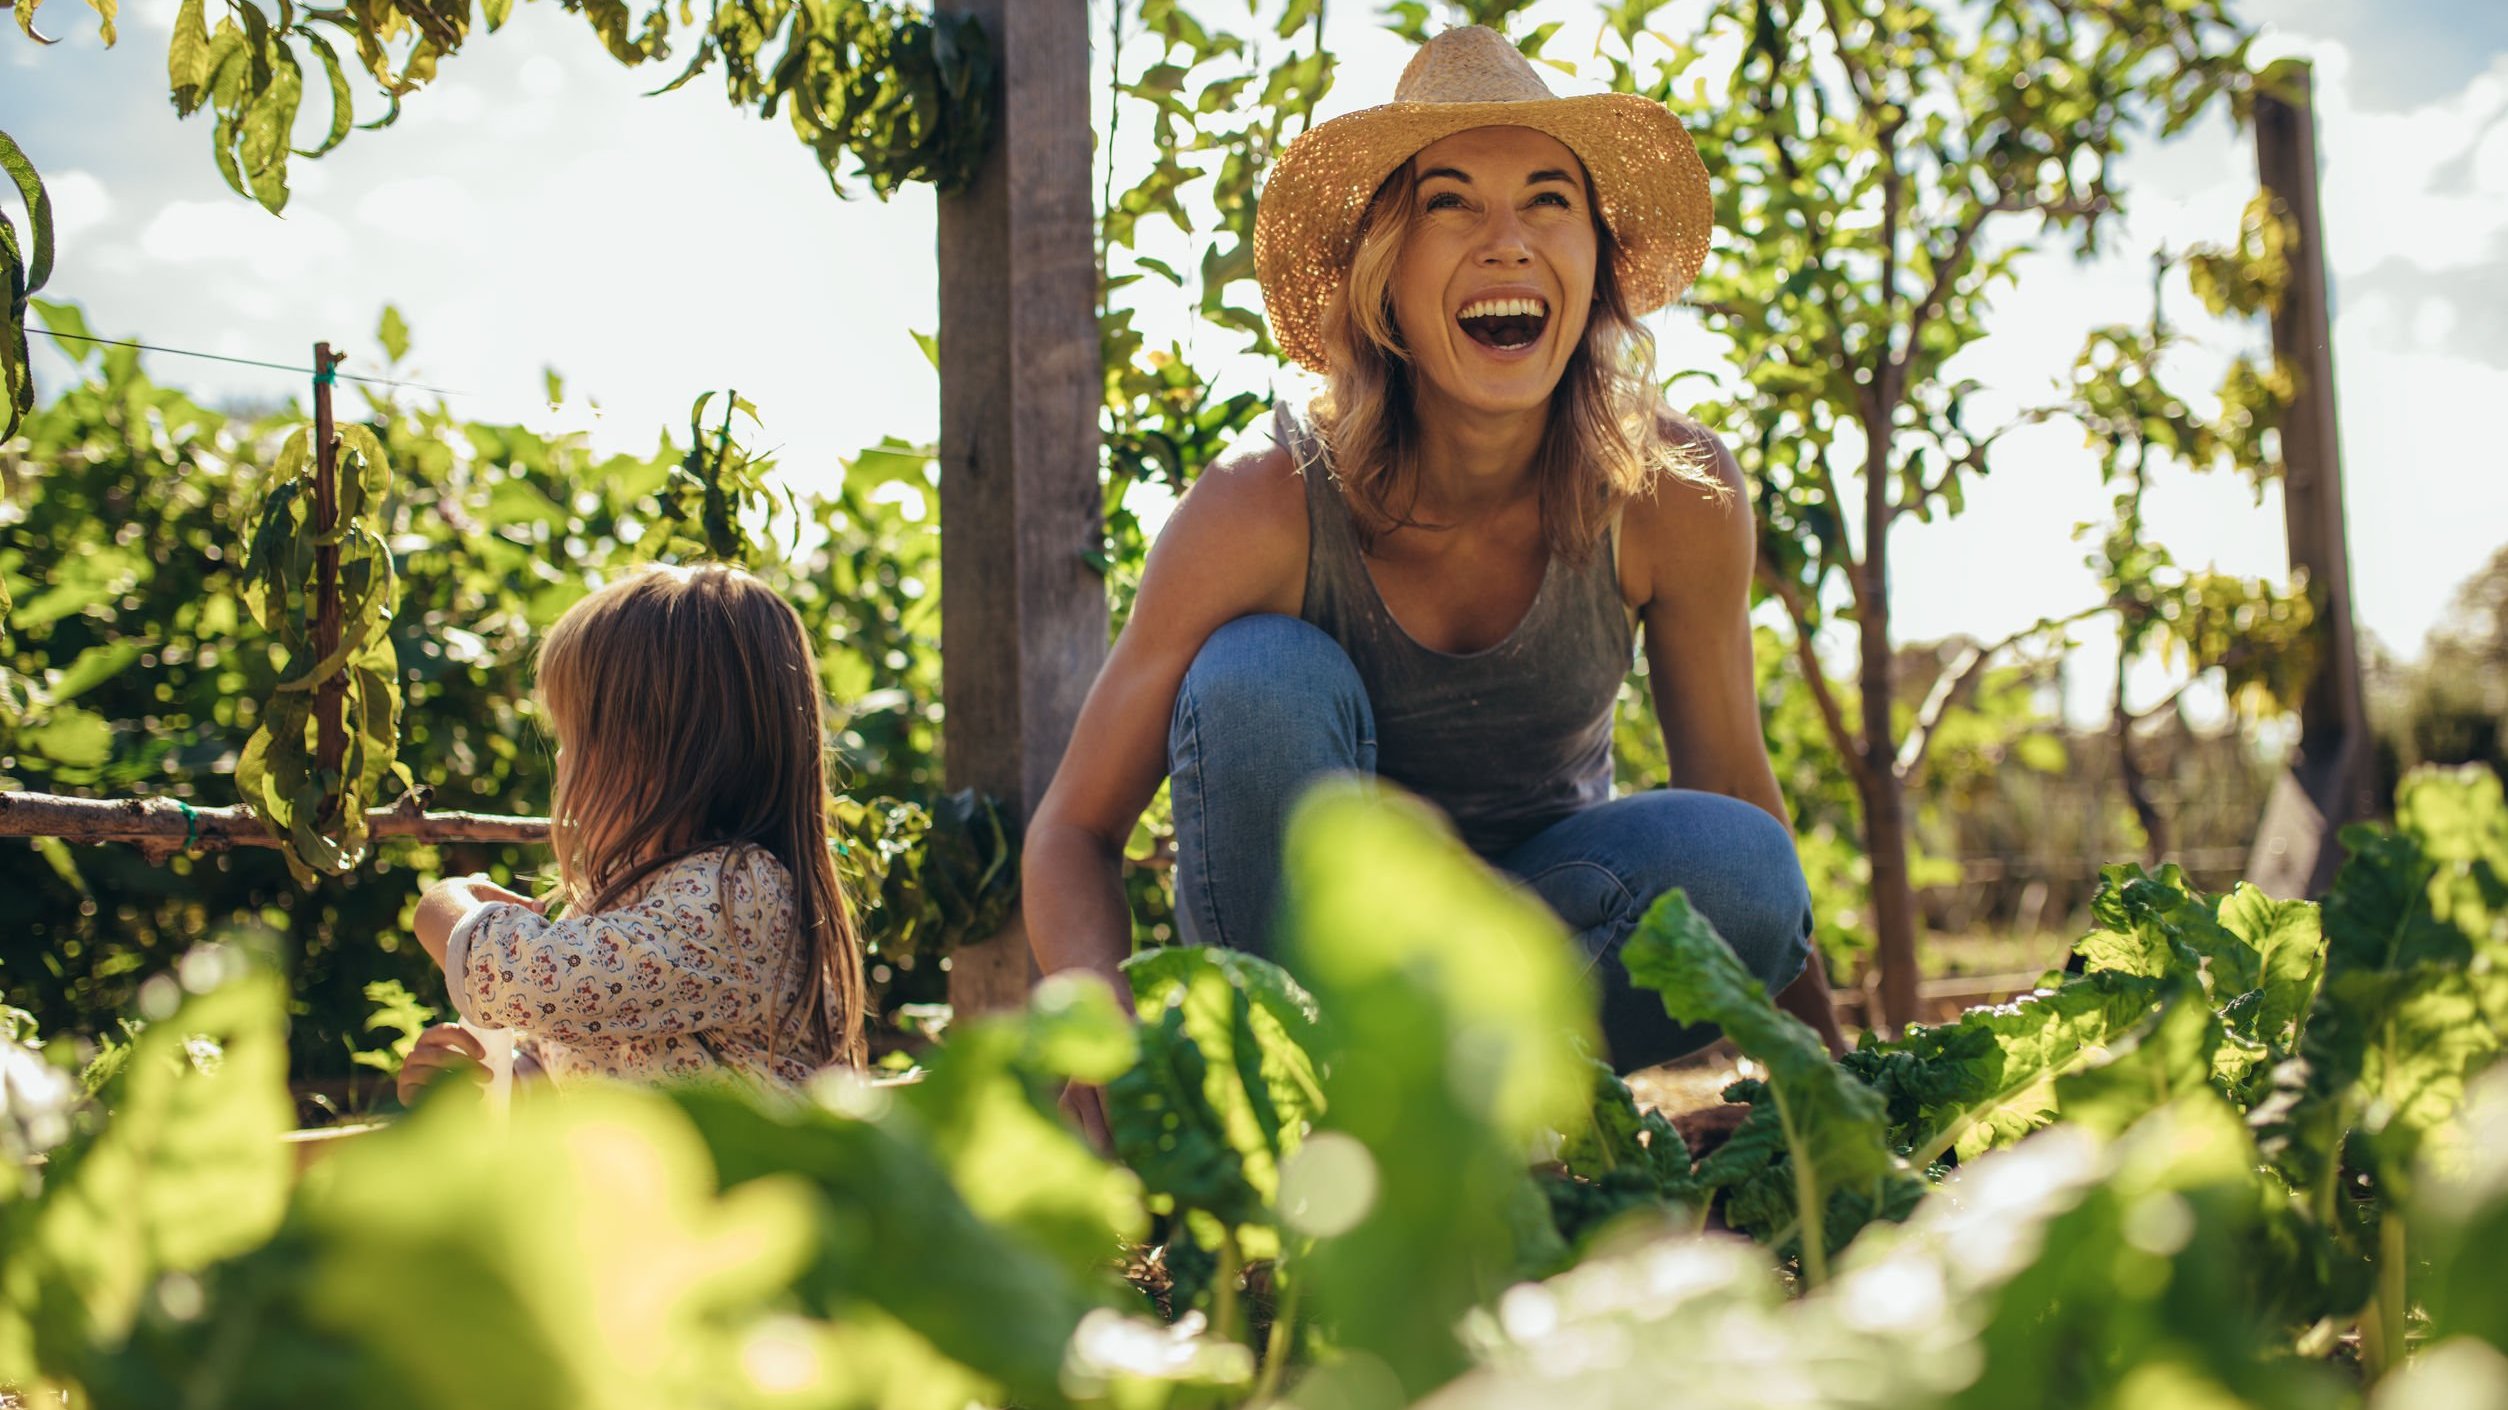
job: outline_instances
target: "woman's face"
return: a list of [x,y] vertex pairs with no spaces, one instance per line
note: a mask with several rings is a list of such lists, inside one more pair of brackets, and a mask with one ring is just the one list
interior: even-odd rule
[[1584,334],[1593,296],[1598,244],[1583,167],[1565,145],[1544,133],[1518,127],[1490,127],[1459,132],[1424,149],[1412,159],[1414,217],[1396,255],[1392,280],[1393,309],[1422,394],[1486,413],[1518,413],[1545,407]]

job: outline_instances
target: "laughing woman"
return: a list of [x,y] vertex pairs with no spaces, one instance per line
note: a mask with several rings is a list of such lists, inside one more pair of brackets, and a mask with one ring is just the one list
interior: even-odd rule
[[[1609,1057],[1623,1071],[1671,1058],[1713,1037],[1672,1024],[1651,992],[1633,991],[1618,952],[1651,901],[1680,886],[1781,1002],[1840,1046],[1825,979],[1809,961],[1810,902],[1756,712],[1748,606],[1755,537],[1737,466],[1714,436],[1662,405],[1640,316],[1670,302],[1698,271],[1712,224],[1705,169],[1665,108],[1629,94],[1557,99],[1501,36],[1477,27],[1439,35],[1416,54],[1389,104],[1324,123],[1290,145],[1265,191],[1255,242],[1268,319],[1281,350],[1326,380],[1310,408],[1277,407],[1271,439],[1201,475],[1158,539],[1128,625],[1091,692],[1025,845],[1026,926],[1043,967],[1115,973],[1130,936],[1118,871],[1121,845],[1162,777],[1173,779],[1179,918],[1185,940],[1263,952],[1279,882],[1282,820],[1303,785],[1330,771],[1379,774],[1442,807],[1473,851],[1524,882],[1567,922],[1598,980]],[[1675,787],[1611,798],[1613,705],[1641,631]]]

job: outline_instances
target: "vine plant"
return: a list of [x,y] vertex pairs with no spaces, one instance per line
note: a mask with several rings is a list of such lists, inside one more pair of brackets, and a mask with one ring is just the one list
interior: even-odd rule
[[[721,59],[730,101],[770,119],[782,112],[842,193],[841,160],[853,157],[856,176],[883,198],[918,180],[951,191],[968,182],[989,138],[994,113],[993,64],[987,37],[974,19],[933,14],[885,0],[714,0],[700,22],[694,6],[658,0],[639,18],[624,0],[561,0],[567,10],[583,15],[610,56],[630,68],[671,58],[675,14],[683,41],[696,40],[690,63],[657,93],[681,87]],[[213,26],[210,0],[183,0],[168,46],[168,77],[174,106],[185,118],[206,109],[213,117],[212,153],[229,186],[277,214],[287,204],[289,158],[325,156],[359,128],[381,128],[397,119],[402,98],[423,86],[472,35],[473,11],[467,1],[353,0],[331,7],[276,0],[275,15],[252,0],[222,0]],[[293,128],[306,96],[308,65],[317,69],[330,101],[330,124],[315,148],[292,148]],[[359,124],[345,54],[380,89],[387,105],[381,116]],[[14,0],[16,26],[31,41],[53,43],[34,26],[39,0]],[[482,0],[477,13],[489,33],[505,25],[515,0]],[[101,16],[104,43],[115,44],[118,0],[88,0]]]
[[376,791],[388,775],[412,785],[410,773],[396,764],[402,701],[397,657],[387,632],[397,595],[397,575],[384,535],[383,509],[390,476],[383,446],[370,428],[355,423],[332,430],[320,424],[295,431],[282,446],[248,556],[243,599],[258,622],[287,651],[287,664],[236,767],[238,792],[274,835],[300,883],[351,871],[365,858]]

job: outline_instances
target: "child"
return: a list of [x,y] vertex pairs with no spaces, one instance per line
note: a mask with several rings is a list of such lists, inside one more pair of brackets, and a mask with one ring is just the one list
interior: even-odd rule
[[[548,920],[539,904],[477,877],[446,879],[424,893],[413,920],[418,940],[443,967],[456,1009],[474,1026],[514,1029],[519,1047],[558,1083],[588,1075],[654,1081],[727,1069],[769,1082],[798,1083],[826,1064],[862,1062],[864,991],[859,946],[829,850],[821,702],[814,657],[796,612],[771,590],[737,567],[651,568],[587,596],[553,626],[540,649],[537,692],[558,747],[551,830],[565,919]],[[449,1023],[424,1033],[401,1079],[404,1099],[479,1045]]]

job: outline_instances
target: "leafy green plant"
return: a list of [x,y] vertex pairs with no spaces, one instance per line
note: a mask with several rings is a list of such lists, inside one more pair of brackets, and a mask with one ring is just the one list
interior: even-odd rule
[[[656,1394],[728,1406],[1076,1407],[1653,1405],[1673,1380],[1701,1404],[1954,1410],[2178,1404],[2336,1410],[2361,1404],[2338,1335],[2358,1319],[2380,1410],[2498,1359],[2502,1070],[2478,1077],[2504,1030],[2493,1007],[2508,810],[2486,774],[2415,776],[2394,833],[2360,829],[2317,936],[2307,904],[2197,895],[2175,874],[2116,868],[2076,974],[2029,1003],[2078,1018],[2068,994],[2136,997],[2139,1015],[2100,1026],[1965,1020],[1827,1063],[1677,898],[1648,917],[1635,961],[1677,1012],[1718,1020],[1769,1072],[1739,1089],[1771,1140],[1730,1180],[1575,1050],[1587,1003],[1556,922],[1490,875],[1414,808],[1352,790],[1311,801],[1293,825],[1286,971],[1249,956],[1177,949],[1132,963],[1138,1025],[1094,979],[1057,977],[1021,1012],[956,1027],[916,1083],[879,1085],[831,1072],[804,1095],[713,1083],[656,1093],[609,1087],[532,1093],[500,1134],[458,1084],[287,1185],[278,985],[225,949],[187,960],[92,1101],[81,1101],[11,1016],[0,1133],[54,1116],[37,1164],[18,1146],[0,1214],[0,1383],[75,1390],[99,1406],[155,1404],[644,1404]],[[1186,1296],[1143,1297],[1144,1240],[1201,1240],[1273,1250]],[[2418,966],[2447,952],[2446,930],[2473,952],[2451,981],[2476,999],[2467,1037],[2401,1023],[2451,983]],[[1093,1152],[1056,1114],[1072,1081],[1104,1088],[1125,1164]],[[2344,1224],[2320,1232],[2293,1147],[2340,1167]],[[1984,1077],[2045,1090],[1990,1121],[1965,1097]],[[2391,1287],[2406,1288],[2427,1349],[2382,1339]],[[1829,1217],[1797,1235],[1756,1190],[1798,1191]],[[1696,1230],[1707,1200],[1763,1242]],[[1899,1155],[1968,1122],[1925,1173]],[[54,1074],[42,1107],[21,1102],[25,1059]]]
[[[23,244],[14,223],[0,212],[0,274],[4,274],[9,297],[5,324],[0,324],[0,398],[5,398],[5,420],[0,420],[0,442],[11,437],[35,402],[25,323],[30,297],[48,281],[53,264],[54,244],[49,196],[29,158],[5,132],[0,132],[0,170],[9,176],[27,210],[28,228]],[[0,589],[0,621],[8,614],[8,597]]]
[[1913,1182],[1889,1145],[1880,1095],[1837,1066],[1811,1028],[1774,1008],[1763,984],[1748,974],[1734,953],[1676,889],[1652,906],[1623,951],[1631,981],[1660,993],[1669,1016],[1682,1023],[1711,1023],[1767,1069],[1767,1078],[1746,1080],[1727,1090],[1728,1099],[1752,1103],[1751,1119],[1699,1167],[1699,1180],[1708,1190],[1724,1192],[1727,1221],[1779,1247],[1798,1246],[1806,1277],[1815,1285],[1827,1280],[1828,1249],[1843,1243],[1870,1218],[1904,1211],[1913,1201]]
[[340,426],[336,447],[316,447],[313,428],[299,428],[280,447],[244,568],[242,600],[260,626],[286,653],[279,679],[264,703],[260,723],[234,767],[238,792],[275,838],[300,881],[351,871],[365,859],[376,792],[385,778],[413,779],[397,762],[402,704],[399,663],[388,629],[400,593],[395,562],[383,536],[390,475],[384,448],[370,427]]
[[370,1032],[382,1031],[392,1035],[380,1048],[352,1050],[350,1063],[382,1073],[387,1079],[396,1078],[423,1031],[440,1017],[442,1010],[422,1002],[397,980],[377,980],[365,986],[365,998],[374,1007],[364,1026]]
[[[629,68],[670,57],[674,23],[698,39],[691,62],[657,93],[679,88],[721,60],[729,100],[768,119],[783,113],[841,193],[841,161],[851,155],[858,176],[883,198],[916,181],[952,190],[970,181],[994,123],[994,73],[989,38],[975,20],[881,0],[802,4],[789,0],[716,0],[704,14],[660,2],[637,17],[625,3],[575,5],[611,57]],[[318,158],[338,148],[356,128],[387,127],[399,117],[401,101],[424,86],[472,37],[472,9],[386,0],[344,8],[279,6],[275,18],[252,0],[229,0],[212,28],[206,0],[182,0],[166,55],[171,96],[178,115],[212,114],[212,158],[229,186],[276,214],[286,207],[290,156]],[[310,67],[316,63],[331,115],[320,144],[308,151],[290,146]],[[381,116],[359,125],[344,51],[387,101]],[[477,16],[491,34],[508,20],[514,0],[485,0]],[[16,25],[30,39],[46,42],[33,23],[40,0],[15,0]],[[118,0],[94,0],[106,46],[116,43]]]

